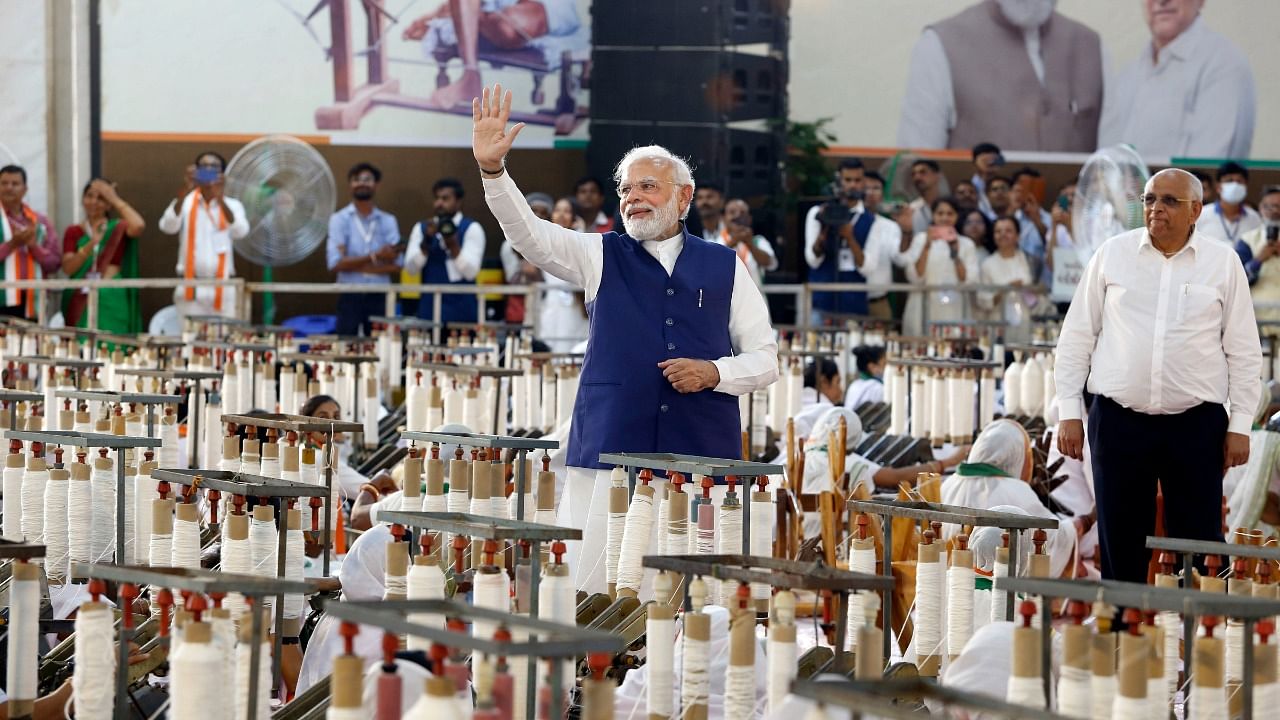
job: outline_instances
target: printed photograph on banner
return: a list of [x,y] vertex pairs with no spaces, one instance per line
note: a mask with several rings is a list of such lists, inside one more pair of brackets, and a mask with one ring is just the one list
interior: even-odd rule
[[[513,91],[512,118],[529,126],[520,139],[523,146],[552,147],[559,141],[584,141],[587,137],[591,43],[590,0],[236,0],[223,0],[212,13],[208,5],[181,3],[106,3],[103,7],[103,131],[110,133],[294,134],[328,136],[334,143],[394,145],[459,145],[470,141],[471,99],[496,82]],[[193,49],[186,34],[171,32],[174,27],[200,28],[201,37],[225,38],[192,76],[173,58],[190,58]],[[154,103],[154,88],[164,87],[168,103]],[[226,100],[252,98],[251,104]]]
[[[980,142],[993,142],[1006,152],[1083,153],[1118,144],[1132,144],[1143,158],[1280,158],[1280,96],[1260,91],[1264,69],[1280,60],[1273,28],[1280,19],[1280,4],[1265,0],[1206,2],[1202,0],[1089,0],[1067,3],[1056,0],[970,0],[942,3],[931,0],[852,0],[836,3],[792,3],[791,68],[790,102],[796,120],[835,117],[830,127],[848,146],[968,150]],[[858,51],[850,63],[831,62],[830,48],[847,39],[849,27],[857,27]]]

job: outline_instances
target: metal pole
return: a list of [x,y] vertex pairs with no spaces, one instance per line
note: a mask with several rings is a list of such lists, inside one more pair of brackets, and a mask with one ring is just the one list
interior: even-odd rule
[[439,290],[433,291],[433,315],[432,319],[435,324],[432,329],[434,341],[433,339],[434,344],[441,345],[441,339],[442,305],[442,296]]
[[635,490],[637,482],[637,467],[632,466],[628,468],[628,498],[629,500],[634,497]]
[[[259,669],[261,662],[261,644],[260,639],[263,631],[262,624],[261,606],[262,596],[251,600],[250,612],[252,617],[250,646],[250,660],[247,709],[246,717],[251,719],[257,717],[257,697],[259,681]],[[122,675],[128,673],[117,673]]]
[[517,451],[517,466],[515,471],[517,502],[516,513],[516,520],[523,521],[525,517],[525,489],[528,483],[526,468],[528,449],[522,449]]
[[[1005,529],[1009,534],[1009,577],[1017,577],[1018,543],[1019,531],[1016,529]],[[1015,597],[1016,593],[1012,592],[1006,592],[1006,620],[1012,622],[1014,619]]]
[[[127,717],[128,697],[128,663],[130,647],[134,634],[134,629],[126,626],[127,624],[122,616],[119,638],[115,696],[115,717]],[[124,601],[121,591],[124,584],[122,583],[117,586],[117,602],[123,613],[131,613],[131,609]]]
[[[116,447],[116,477],[117,481],[116,496],[116,538],[115,563],[122,565],[127,564],[124,551],[125,535],[125,515],[126,511],[125,494],[125,449],[121,447]],[[127,668],[127,664],[123,667]]]
[[1040,604],[1041,628],[1041,672],[1045,697],[1045,710],[1052,710],[1051,701],[1053,694],[1052,672],[1051,615],[1050,609],[1051,605],[1050,598],[1042,597]]
[[[891,660],[892,611],[893,595],[892,589],[885,589],[881,591],[882,624],[882,637],[884,662],[888,664]],[[881,514],[883,542],[883,556],[881,560],[881,575],[892,580],[893,576],[892,565],[892,518],[887,514]]]
[[[275,615],[272,663],[272,690],[273,694],[279,691],[282,685],[282,671],[281,667],[282,649],[282,636],[284,603],[285,597],[284,593],[280,593],[275,596],[274,616]],[[287,517],[287,498],[280,498],[279,504],[281,512],[277,514],[277,534],[278,538],[277,567],[277,577],[284,579],[286,575],[287,529],[288,524]]]
[[324,461],[325,465],[325,480],[326,492],[324,498],[324,534],[322,546],[323,564],[323,574],[328,577],[330,570],[330,557],[332,530],[332,486],[333,476],[331,456],[333,432],[331,428],[325,435]]
[[1253,716],[1254,667],[1253,646],[1253,637],[1255,621],[1251,618],[1245,618],[1243,630],[1243,653],[1242,686],[1240,691],[1243,697],[1242,716],[1244,720],[1252,720]]
[[[539,613],[539,597],[541,549],[541,541],[536,540],[532,541],[530,563],[530,617],[537,618]],[[526,709],[526,718],[536,718],[536,668],[537,658],[531,655],[526,657],[526,665],[529,678],[527,685],[525,701]],[[536,635],[529,638],[529,642],[536,642]]]

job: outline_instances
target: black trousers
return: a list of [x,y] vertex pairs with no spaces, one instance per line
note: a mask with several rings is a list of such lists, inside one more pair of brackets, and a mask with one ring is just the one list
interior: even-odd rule
[[1169,537],[1222,541],[1221,515],[1223,448],[1229,418],[1221,405],[1204,403],[1175,415],[1150,415],[1130,410],[1106,397],[1098,396],[1089,411],[1088,432],[1097,505],[1102,578],[1146,583],[1150,552],[1145,547],[1145,538],[1154,533],[1156,488],[1158,480],[1163,492],[1164,524]]
[[345,293],[338,295],[336,333],[341,336],[354,336],[364,332],[367,336],[370,331],[369,317],[385,315],[385,295],[380,293]]

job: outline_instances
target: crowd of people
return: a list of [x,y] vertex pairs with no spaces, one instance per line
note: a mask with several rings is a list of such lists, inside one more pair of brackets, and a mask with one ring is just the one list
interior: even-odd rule
[[[1000,147],[985,141],[972,147],[972,175],[950,182],[933,159],[917,158],[910,166],[911,201],[886,201],[886,178],[855,157],[842,160],[835,173],[832,200],[810,207],[799,226],[804,237],[802,279],[817,283],[864,283],[867,291],[813,292],[810,322],[818,326],[848,314],[900,321],[906,334],[923,335],[930,322],[972,319],[1006,322],[1009,340],[1023,339],[1033,315],[1052,314],[1055,258],[1072,249],[1073,181],[1049,194],[1040,172],[1027,166],[1008,173]],[[464,183],[445,177],[432,184],[430,216],[409,226],[406,240],[399,219],[376,204],[382,171],[363,161],[346,173],[350,202],[331,215],[325,255],[327,267],[340,284],[476,284],[485,265],[488,238],[483,225],[467,213]],[[3,205],[0,277],[16,279],[138,277],[138,241],[148,224],[111,182],[97,177],[83,187],[81,220],[59,234],[46,217],[24,203],[27,186],[26,170],[13,165],[0,168],[0,201]],[[1249,170],[1241,164],[1226,161],[1213,175],[1199,174],[1207,197],[1196,230],[1232,245],[1245,265],[1261,320],[1280,320],[1280,286],[1277,233],[1280,228],[1280,186],[1265,187],[1256,208],[1247,203]],[[158,223],[160,231],[179,236],[176,273],[186,279],[232,278],[236,273],[232,243],[250,231],[242,203],[223,194],[226,160],[214,151],[197,156]],[[527,314],[523,296],[508,297],[502,320],[536,324],[539,336],[552,351],[570,351],[587,337],[588,319],[582,289],[537,269],[503,240],[499,249],[502,282],[543,285],[536,318]],[[688,222],[692,232],[732,248],[759,285],[780,267],[780,249],[755,229],[751,206],[713,182],[699,182]],[[536,217],[578,231],[605,232],[621,224],[609,211],[604,181],[584,176],[567,195],[532,192],[526,197]],[[86,325],[88,293],[82,291],[48,292],[7,289],[0,313],[35,318],[38,302],[52,303],[46,317],[60,311],[67,326]],[[99,297],[97,328],[113,332],[135,332],[143,329],[136,289],[103,289]],[[336,333],[349,336],[368,331],[369,318],[386,312],[383,293],[344,293],[337,298]],[[236,306],[233,286],[176,288],[173,299],[179,314],[231,314]],[[474,294],[444,294],[440,318],[446,323],[478,320]],[[405,292],[400,295],[399,313],[433,318],[434,296]],[[891,293],[890,284],[952,287],[951,289]]]

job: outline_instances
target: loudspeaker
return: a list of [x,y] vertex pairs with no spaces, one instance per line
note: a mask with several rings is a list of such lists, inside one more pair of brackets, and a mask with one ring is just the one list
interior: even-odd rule
[[789,0],[598,0],[592,4],[593,43],[597,46],[710,46],[765,43],[785,46]]
[[730,196],[743,197],[768,196],[778,192],[781,176],[782,141],[777,133],[733,129],[720,125],[704,125],[677,123],[647,124],[592,120],[591,141],[587,153],[587,162],[593,173],[601,177],[611,177],[613,168],[625,153],[634,147],[655,144],[660,145],[689,161],[697,182],[712,182],[723,187]]
[[595,90],[591,97],[590,120],[651,121],[717,123],[780,117],[784,108],[785,72],[783,61],[775,57],[711,50],[616,48],[596,48],[592,55]]

